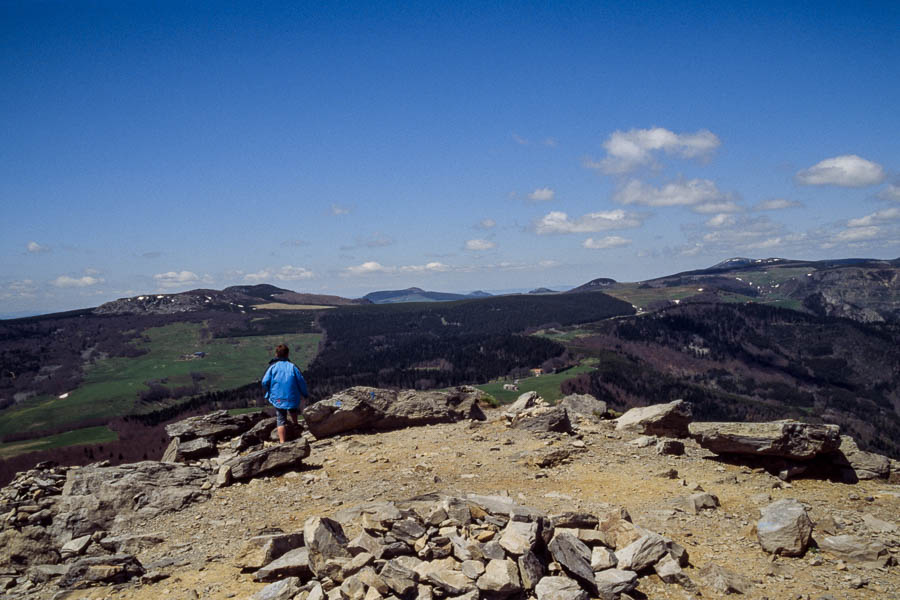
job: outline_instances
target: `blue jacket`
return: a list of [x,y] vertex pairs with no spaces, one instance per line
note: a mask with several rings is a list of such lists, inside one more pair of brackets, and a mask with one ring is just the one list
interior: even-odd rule
[[261,382],[265,392],[265,396],[274,407],[282,409],[295,409],[299,406],[301,397],[308,397],[307,385],[299,369],[291,362],[287,360],[278,360],[269,366]]

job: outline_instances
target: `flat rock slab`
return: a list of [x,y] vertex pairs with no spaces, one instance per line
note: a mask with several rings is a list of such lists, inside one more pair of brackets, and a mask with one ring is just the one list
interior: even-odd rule
[[179,438],[182,442],[201,437],[206,437],[216,440],[220,440],[233,437],[251,429],[257,422],[269,416],[263,412],[247,413],[239,415],[231,415],[227,410],[219,410],[208,414],[189,418],[166,426],[166,433],[171,438]]
[[282,555],[278,558],[256,571],[253,576],[256,581],[269,582],[280,580],[289,577],[299,577],[304,580],[309,579],[312,575],[309,559],[309,552],[307,548],[301,547],[289,551]]
[[567,577],[551,576],[541,578],[535,588],[535,593],[538,600],[588,600],[589,596],[587,592],[582,589],[578,582]]
[[690,434],[702,447],[718,454],[743,454],[759,456],[774,456],[797,460],[810,460],[818,455],[834,452],[840,445],[839,425],[811,424],[792,421],[775,421],[777,422],[755,423],[710,422],[690,424]]
[[691,404],[680,399],[669,403],[633,408],[629,410],[616,420],[616,430],[623,431],[631,431],[648,435],[656,435],[670,437],[685,437],[689,436],[688,427],[692,419],[692,409]]
[[478,405],[478,401],[486,396],[474,387],[460,386],[449,392],[404,390],[400,391],[358,386],[343,391],[308,407],[303,413],[304,419],[311,433],[318,439],[353,430],[388,430],[416,426],[454,422],[467,419],[485,420],[485,416]]
[[638,574],[634,571],[613,568],[596,573],[595,582],[598,597],[604,600],[618,600],[621,594],[632,591],[637,585]]
[[884,545],[876,540],[850,535],[827,536],[819,543],[819,547],[824,551],[846,561],[861,564],[872,567],[885,567],[890,559],[890,555]]
[[711,563],[701,568],[699,572],[700,578],[705,585],[722,594],[749,594],[754,586],[754,582],[748,578],[718,565]]
[[834,455],[833,462],[842,472],[844,480],[854,484],[857,480],[886,479],[891,475],[891,460],[887,457],[881,455],[860,450],[852,436],[841,435],[840,440],[840,446]]
[[63,588],[80,588],[104,584],[123,583],[134,577],[144,574],[144,570],[141,564],[134,556],[125,554],[103,556],[83,558],[70,565],[63,576],[59,579],[58,585]]
[[291,467],[300,468],[303,459],[310,455],[310,445],[304,438],[296,441],[272,446],[241,456],[237,456],[224,463],[223,467],[230,469],[231,478],[235,480],[245,480],[279,470]]
[[554,560],[562,566],[566,573],[587,585],[589,589],[593,589],[594,575],[591,565],[592,551],[571,533],[556,533],[548,546],[549,550]]
[[573,431],[571,422],[565,408],[557,407],[535,407],[518,412],[511,420],[510,427],[517,429],[522,429],[537,433],[555,432],[560,433],[569,433]]

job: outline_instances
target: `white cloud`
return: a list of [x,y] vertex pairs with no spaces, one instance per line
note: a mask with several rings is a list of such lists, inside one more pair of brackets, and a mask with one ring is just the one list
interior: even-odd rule
[[179,287],[187,284],[204,283],[212,283],[213,281],[211,277],[207,275],[201,277],[195,273],[187,270],[177,271],[156,274],[153,276],[159,286],[163,288]]
[[889,184],[888,186],[879,192],[878,197],[883,200],[900,201],[900,185],[894,184]]
[[496,247],[496,243],[492,241],[483,239],[470,239],[465,244],[465,249],[471,251],[482,251],[489,250]]
[[517,144],[521,145],[526,146],[530,144],[530,141],[527,139],[522,137],[517,134],[513,133],[512,138]]
[[552,211],[534,223],[535,232],[542,235],[549,234],[578,233],[593,233],[603,231],[619,229],[634,228],[641,226],[644,217],[619,209],[610,211],[589,213],[577,219],[570,219],[566,212]]
[[777,199],[773,199],[762,201],[753,207],[753,211],[770,211],[779,210],[803,206],[800,202],[779,198]]
[[900,219],[900,208],[892,207],[893,208],[884,209],[856,219],[852,219],[847,222],[847,226],[851,228],[866,227],[895,220]]
[[37,288],[33,280],[29,279],[10,281],[4,288],[0,288],[0,299],[23,298],[32,298],[36,296]]
[[541,188],[537,188],[527,196],[531,201],[536,202],[540,202],[553,201],[555,194],[554,190],[548,187]]
[[87,287],[103,283],[105,279],[86,275],[79,278],[72,277],[65,275],[61,275],[51,282],[54,286],[63,288],[78,287]]
[[38,253],[49,252],[50,248],[42,245],[34,241],[29,241],[26,248],[29,253]]
[[494,228],[497,224],[495,220],[489,218],[485,218],[478,223],[475,227],[477,229],[486,230]]
[[84,270],[84,274],[87,275],[91,276],[98,275],[101,273],[99,270],[92,268],[85,268]]
[[614,194],[613,199],[617,202],[628,205],[632,204],[656,207],[689,206],[695,212],[707,214],[711,213],[732,212],[737,212],[741,210],[739,206],[719,190],[713,181],[705,179],[676,180],[658,188],[638,180],[631,180]]
[[550,137],[547,137],[543,142],[544,145],[550,147],[555,147],[558,145],[558,141],[554,138]]
[[881,183],[886,177],[885,172],[882,166],[855,155],[842,155],[824,160],[811,167],[796,174],[796,182],[805,185],[832,185],[846,187],[863,187]]
[[724,213],[719,213],[707,220],[706,225],[710,227],[724,227],[733,226],[736,222],[736,216]]
[[880,228],[876,226],[866,226],[847,229],[839,232],[832,238],[836,242],[853,242],[872,239],[877,237],[880,233]]
[[701,130],[694,133],[678,134],[666,129],[657,127],[650,129],[633,129],[626,132],[615,131],[603,144],[607,154],[600,162],[588,161],[585,166],[598,169],[608,174],[623,174],[642,166],[655,164],[654,153],[659,151],[684,158],[692,158],[704,156],[713,152],[721,143],[716,135],[707,130]]
[[405,273],[415,273],[446,272],[454,269],[447,265],[436,261],[430,262],[423,265],[391,266],[386,266],[374,261],[368,261],[359,265],[347,267],[342,274],[344,276],[357,276],[368,275],[378,273],[384,274]]
[[595,249],[605,249],[630,245],[632,240],[619,236],[608,236],[596,240],[592,237],[585,240],[582,244],[584,248]]
[[296,267],[289,265],[285,265],[279,269],[279,270],[276,274],[276,279],[283,281],[294,281],[314,278],[314,273],[306,268],[300,267]]
[[333,203],[330,208],[331,214],[337,216],[349,214],[351,210],[349,207],[343,206]]

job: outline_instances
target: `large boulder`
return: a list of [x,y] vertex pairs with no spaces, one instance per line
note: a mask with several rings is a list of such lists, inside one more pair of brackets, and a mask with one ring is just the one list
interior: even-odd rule
[[513,416],[524,410],[531,408],[539,404],[542,400],[539,394],[533,390],[520,395],[515,402],[505,408],[504,415]]
[[761,517],[757,524],[757,536],[760,544],[766,552],[788,556],[800,556],[804,554],[809,543],[813,527],[806,510],[804,506],[794,499],[783,499],[772,503],[760,510]]
[[405,390],[400,391],[358,386],[343,391],[308,407],[303,412],[304,419],[311,433],[318,439],[353,430],[388,430],[408,427],[453,422],[466,419],[484,420],[485,416],[477,402],[485,397],[484,392],[468,386],[457,387],[450,392]]
[[822,424],[811,424],[788,420],[759,423],[715,422],[694,423],[690,424],[690,434],[701,446],[717,454],[741,454],[761,456],[773,456],[803,461],[837,450],[841,443],[838,425]]
[[206,437],[199,437],[186,441],[182,441],[181,438],[176,437],[172,441],[164,453],[161,460],[164,462],[185,462],[211,456],[217,453],[217,448],[213,439]]
[[634,408],[629,410],[616,420],[616,429],[620,431],[631,431],[648,435],[654,435],[670,437],[685,437],[689,436],[688,427],[692,418],[692,409],[690,403],[680,399],[668,403]]
[[564,408],[568,412],[570,416],[575,415],[594,420],[601,418],[607,411],[607,403],[597,399],[593,396],[589,394],[572,394],[565,397],[558,402],[557,406]]
[[166,434],[171,438],[179,438],[182,442],[202,437],[214,440],[220,440],[234,437],[249,430],[259,421],[269,416],[262,411],[235,415],[231,415],[227,410],[219,410],[208,414],[189,418],[165,426]]
[[241,481],[276,471],[291,468],[299,468],[302,464],[302,460],[308,456],[310,452],[309,442],[304,438],[296,441],[272,446],[244,455],[237,456],[227,461],[222,465],[224,469],[229,469],[233,479]]
[[566,409],[558,406],[552,407],[546,407],[538,406],[521,411],[513,416],[510,423],[511,428],[522,429],[536,433],[547,433],[551,432],[572,433],[572,425]]
[[167,512],[177,511],[196,501],[208,499],[209,493],[202,489],[209,480],[210,474],[201,468],[175,463],[144,461],[138,463],[109,466],[92,465],[70,469],[57,506],[58,511],[49,530],[61,544],[80,536],[118,526],[125,526],[138,519],[145,520]]
[[859,480],[880,479],[887,479],[891,472],[891,462],[889,458],[881,455],[860,450],[852,436],[841,435],[840,440],[840,446],[833,456],[833,462],[839,470],[843,480],[854,483]]

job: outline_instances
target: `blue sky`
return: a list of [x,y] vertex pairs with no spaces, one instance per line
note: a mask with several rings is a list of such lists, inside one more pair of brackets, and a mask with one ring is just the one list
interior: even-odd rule
[[516,3],[38,2],[0,2],[0,255],[0,315],[68,310],[130,295],[263,282],[301,291],[357,297],[373,290],[412,287],[461,292],[578,285],[599,276],[634,281],[713,264],[731,256],[803,258],[900,257],[900,3],[877,3]]

